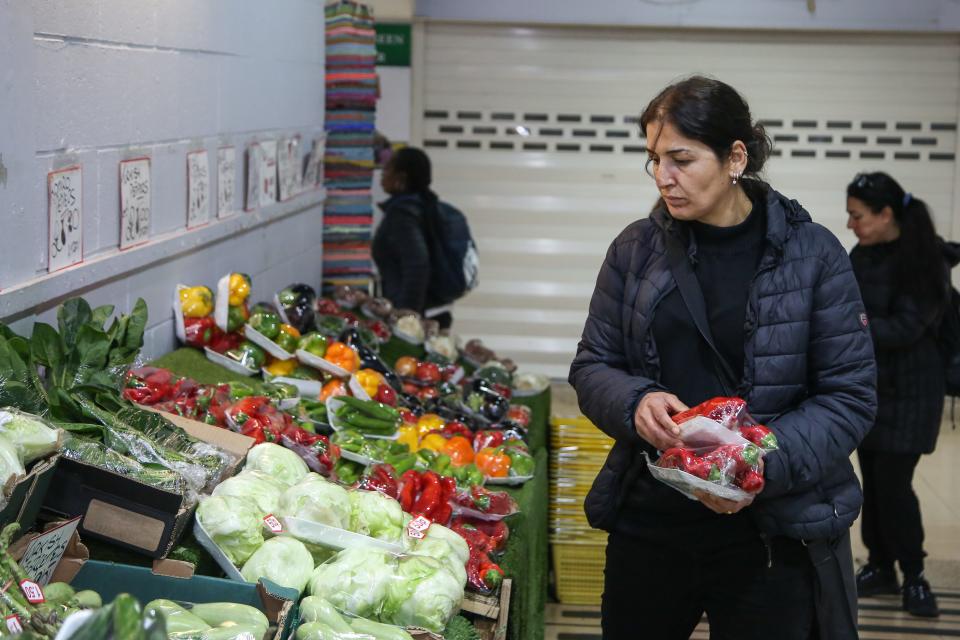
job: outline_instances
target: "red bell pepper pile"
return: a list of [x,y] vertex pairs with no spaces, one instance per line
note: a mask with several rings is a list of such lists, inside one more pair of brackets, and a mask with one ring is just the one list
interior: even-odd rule
[[739,488],[748,493],[754,494],[763,490],[764,480],[759,467],[762,454],[760,448],[752,444],[728,444],[717,446],[700,455],[693,449],[681,447],[665,450],[655,465],[659,467],[678,469],[701,479],[723,486],[731,486]]
[[449,503],[456,493],[456,483],[453,478],[439,475],[432,471],[419,472],[415,470],[409,470],[401,476],[399,496],[399,501],[403,510],[415,516],[423,516],[434,522],[445,525],[449,522],[452,515],[452,508]]
[[188,378],[178,378],[168,370],[152,367],[142,367],[128,371],[124,389],[122,393],[125,398],[136,404],[148,406],[160,410],[221,427],[226,427],[225,408],[231,404],[229,385],[202,385]]
[[468,489],[458,491],[453,500],[456,507],[467,509],[484,514],[492,520],[501,518],[517,512],[517,504],[508,493],[500,491],[489,491],[483,487],[474,485]]
[[[461,536],[467,542],[470,554],[466,566],[469,585],[474,589],[481,592],[488,592],[498,587],[502,581],[504,574],[503,570],[491,559],[490,554],[503,547],[506,541],[508,531],[504,522],[484,523],[457,517],[449,527]],[[498,537],[494,537],[480,527],[488,528]]]

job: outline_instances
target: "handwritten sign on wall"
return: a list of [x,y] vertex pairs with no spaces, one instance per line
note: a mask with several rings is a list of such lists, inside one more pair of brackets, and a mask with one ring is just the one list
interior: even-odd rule
[[187,154],[188,178],[188,205],[187,228],[195,227],[207,223],[210,216],[210,175],[208,154],[206,150],[191,152]]
[[52,272],[82,262],[82,172],[80,166],[71,166],[48,174],[48,206],[49,224],[48,271]]
[[277,198],[277,140],[266,140],[259,142],[260,152],[260,183],[261,187],[260,191],[259,202],[260,206],[265,206],[276,202]]
[[279,201],[287,201],[299,193],[301,180],[299,148],[300,138],[295,136],[290,138],[280,139],[278,148]]
[[147,241],[149,236],[151,213],[151,178],[149,158],[137,158],[120,162],[120,250],[132,247]]
[[258,143],[252,143],[247,151],[247,177],[245,207],[245,211],[253,211],[259,206],[260,188],[261,149]]
[[318,137],[313,140],[313,147],[309,156],[302,183],[304,189],[312,189],[316,187],[320,180],[322,163],[325,147],[325,137]]
[[236,152],[233,146],[218,148],[218,218],[224,218],[235,212],[236,171]]

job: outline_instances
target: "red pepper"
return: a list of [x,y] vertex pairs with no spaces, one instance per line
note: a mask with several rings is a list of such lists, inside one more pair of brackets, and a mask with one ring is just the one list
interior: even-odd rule
[[674,468],[686,471],[691,466],[694,454],[692,450],[680,447],[667,449],[662,454],[656,465],[663,468]]
[[480,562],[479,569],[480,577],[488,589],[493,590],[501,584],[504,574],[503,570],[495,563],[490,560],[488,556],[484,556]]
[[757,472],[751,469],[749,469],[737,475],[737,480],[740,487],[742,489],[748,493],[758,493],[763,489],[765,482],[763,476]]
[[703,416],[721,423],[728,428],[736,427],[746,407],[746,402],[740,398],[728,397],[717,397],[702,403],[686,411],[676,414],[672,418],[675,423],[680,424],[699,416]]
[[450,528],[464,538],[472,552],[475,549],[485,553],[491,550],[492,546],[492,542],[489,536],[465,519],[459,517],[451,524]]
[[495,448],[501,446],[505,440],[504,433],[494,430],[484,430],[477,432],[473,440],[473,447],[475,451],[479,451],[485,448]]
[[421,515],[433,520],[433,515],[440,503],[442,495],[442,489],[439,477],[435,472],[427,471],[421,476],[422,487],[422,491],[413,508],[412,514]]
[[503,551],[509,536],[509,528],[506,522],[502,520],[496,521],[491,521],[463,516],[459,516],[453,520],[450,526],[451,529],[456,531],[462,535],[463,528],[466,524],[487,536],[485,543],[490,553],[499,553]]
[[202,349],[204,347],[210,345],[216,335],[215,331],[216,327],[214,317],[211,315],[206,317],[194,318],[184,318],[185,339],[185,343],[189,346]]
[[472,442],[474,435],[472,431],[463,423],[459,421],[452,421],[446,423],[441,433],[446,436],[449,437],[460,435],[465,437]]
[[778,446],[777,438],[770,429],[762,425],[746,425],[740,427],[740,434],[749,441],[760,448],[768,451],[776,449]]
[[402,475],[400,480],[401,488],[399,498],[402,510],[408,513],[413,509],[414,502],[420,489],[420,474],[415,470],[408,470]]
[[379,463],[369,466],[358,484],[358,488],[366,490],[376,490],[395,499],[399,498],[399,487],[394,469],[391,465],[384,463]]

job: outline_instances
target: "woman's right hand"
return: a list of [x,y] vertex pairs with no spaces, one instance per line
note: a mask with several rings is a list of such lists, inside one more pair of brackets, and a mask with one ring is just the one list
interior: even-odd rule
[[679,438],[680,428],[672,420],[671,415],[689,409],[675,395],[665,392],[650,392],[643,397],[637,407],[634,417],[634,425],[639,436],[662,452],[673,447],[680,447],[683,443]]

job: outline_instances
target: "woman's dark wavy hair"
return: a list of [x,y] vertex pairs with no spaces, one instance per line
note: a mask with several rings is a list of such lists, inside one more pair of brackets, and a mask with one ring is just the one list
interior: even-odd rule
[[395,171],[405,175],[405,193],[414,193],[419,194],[427,199],[437,199],[435,195],[430,188],[432,181],[432,168],[430,159],[424,151],[415,147],[404,147],[392,155],[390,162]]
[[735,141],[741,140],[747,148],[748,160],[743,176],[757,178],[770,154],[772,145],[762,125],[752,121],[749,107],[741,95],[731,86],[718,80],[698,75],[677,82],[666,87],[645,108],[640,118],[641,130],[645,133],[648,123],[656,121],[669,122],[684,136],[707,145],[722,162],[727,158]]
[[886,207],[890,207],[901,234],[895,252],[895,284],[899,292],[910,292],[928,299],[943,300],[946,294],[944,261],[940,241],[927,205],[921,200],[906,192],[894,178],[883,172],[858,174],[847,188],[847,196],[860,200],[875,214],[879,214]]

